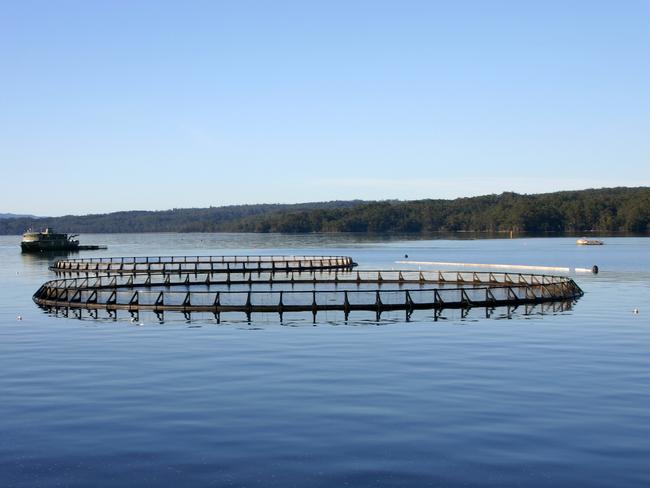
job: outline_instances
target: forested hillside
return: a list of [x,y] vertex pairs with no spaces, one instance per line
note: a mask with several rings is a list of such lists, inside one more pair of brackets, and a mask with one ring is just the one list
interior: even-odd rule
[[616,188],[562,192],[532,195],[508,193],[450,200],[430,200],[363,202],[358,201],[314,203],[290,205],[250,205],[162,211],[136,211],[94,215],[36,219],[31,218],[0,219],[0,234],[18,234],[29,228],[53,227],[59,231],[76,233],[171,232],[410,232],[457,231],[495,232],[512,230],[516,232],[561,232],[608,231],[650,232],[650,188]]

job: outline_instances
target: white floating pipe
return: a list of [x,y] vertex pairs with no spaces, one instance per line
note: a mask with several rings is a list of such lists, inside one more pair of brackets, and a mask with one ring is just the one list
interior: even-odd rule
[[540,271],[555,271],[568,273],[572,272],[581,273],[598,273],[597,265],[591,268],[579,268],[542,266],[520,265],[496,264],[472,263],[445,262],[425,261],[412,261],[396,261],[397,264],[427,265],[448,266],[475,267],[479,267],[505,269],[520,269]]

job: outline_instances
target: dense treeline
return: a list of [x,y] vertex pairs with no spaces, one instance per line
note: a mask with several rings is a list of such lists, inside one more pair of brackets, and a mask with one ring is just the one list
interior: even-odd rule
[[602,231],[650,232],[650,188],[637,188],[616,188],[524,195],[509,193],[451,200],[386,201],[378,202],[334,202],[288,205],[256,205],[221,207],[202,209],[180,209],[158,212],[133,211],[108,214],[37,219],[29,218],[7,219],[0,221],[0,234],[19,234],[29,227],[38,228],[49,226],[67,232],[259,232],[412,232],[457,231],[493,232],[512,230],[516,232],[569,232]]
[[451,200],[422,200],[406,202],[374,202],[361,204],[351,208],[319,209],[298,212],[251,216],[231,223],[227,230],[247,232],[417,232],[448,231],[498,232],[512,230],[516,232],[570,232],[605,231],[650,232],[650,188],[614,188],[608,189],[573,191],[534,195],[523,195],[509,193]]

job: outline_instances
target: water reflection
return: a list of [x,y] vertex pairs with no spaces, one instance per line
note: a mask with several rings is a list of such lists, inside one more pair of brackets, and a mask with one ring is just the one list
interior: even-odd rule
[[23,264],[27,266],[36,265],[40,265],[43,263],[51,263],[59,259],[62,259],[68,257],[78,257],[79,251],[52,250],[54,251],[45,251],[30,253],[21,252],[20,254]]
[[160,311],[159,312],[74,308],[53,308],[44,311],[48,316],[81,320],[88,320],[109,323],[124,323],[136,326],[186,323],[194,326],[211,325],[238,325],[243,324],[297,326],[314,325],[344,325],[348,326],[371,325],[386,325],[412,322],[433,323],[440,321],[465,322],[476,322],[486,319],[496,320],[530,318],[569,313],[573,310],[576,300],[563,301],[515,306],[489,307],[476,307],[455,309],[386,311],[382,312],[357,311],[347,316],[342,312],[334,311],[320,312],[316,314],[305,312],[284,313],[270,312],[257,312],[253,313],[235,312],[208,313],[202,312]]

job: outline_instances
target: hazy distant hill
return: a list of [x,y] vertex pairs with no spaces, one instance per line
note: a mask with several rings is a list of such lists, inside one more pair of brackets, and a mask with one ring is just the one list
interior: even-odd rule
[[498,231],[547,232],[619,231],[650,232],[650,187],[628,188],[621,187],[529,195],[508,193],[450,200],[381,201],[377,202],[341,201],[284,205],[277,204],[247,205],[161,211],[133,211],[94,215],[47,218],[16,218],[0,220],[0,234],[19,234],[29,227],[38,228],[51,227],[60,231],[78,233],[177,232],[398,232],[465,231],[492,232]]
[[358,201],[332,201],[295,204],[263,204],[181,209],[174,209],[162,211],[129,211],[78,216],[71,215],[59,217],[25,217],[5,219],[0,220],[0,234],[22,234],[27,228],[40,229],[49,227],[61,232],[76,233],[103,233],[152,232],[218,232],[242,219],[259,215],[271,215],[281,212],[292,212],[325,209],[349,208],[364,202]]
[[35,218],[35,216],[31,215],[22,214],[2,213],[0,213],[0,219],[22,218]]

